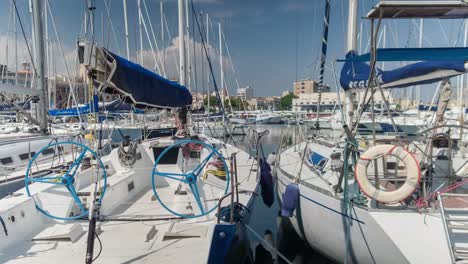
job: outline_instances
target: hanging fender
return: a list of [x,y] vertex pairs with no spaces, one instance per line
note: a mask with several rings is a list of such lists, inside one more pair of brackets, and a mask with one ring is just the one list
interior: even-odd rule
[[[384,144],[385,145],[378,145],[370,148],[362,154],[355,167],[355,178],[358,183],[360,188],[365,195],[379,202],[390,204],[399,202],[404,200],[412,194],[418,186],[421,178],[421,171],[418,162],[412,153],[400,146]],[[374,160],[385,155],[390,155],[395,157],[402,161],[405,165],[407,173],[405,183],[399,188],[393,191],[380,190],[374,187],[374,186],[369,180],[367,170],[370,163]]]

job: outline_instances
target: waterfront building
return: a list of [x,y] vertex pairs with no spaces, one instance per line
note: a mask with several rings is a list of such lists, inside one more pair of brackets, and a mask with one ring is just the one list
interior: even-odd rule
[[237,91],[237,97],[245,101],[250,99],[253,98],[254,93],[253,92],[253,88],[252,88],[249,86],[242,88],[238,88]]

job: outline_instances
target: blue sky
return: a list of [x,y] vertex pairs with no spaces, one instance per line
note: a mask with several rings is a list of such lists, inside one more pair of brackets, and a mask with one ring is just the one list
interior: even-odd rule
[[[254,88],[256,96],[280,95],[283,90],[292,90],[292,84],[295,79],[318,78],[318,61],[325,0],[197,0],[195,4],[196,9],[210,15],[214,26],[221,21],[240,86],[250,85]],[[85,6],[85,0],[49,0],[57,27],[69,60],[73,51],[74,44],[82,29]],[[332,0],[328,61],[343,57],[345,50],[345,29],[347,21],[347,0]],[[458,38],[458,45],[462,45],[463,36],[460,28],[462,21],[432,21],[425,23],[425,33],[424,46],[442,46],[453,45]],[[383,23],[387,28],[387,47],[418,46],[419,21],[401,20]],[[110,33],[109,48],[124,55],[125,45],[122,0],[110,0],[112,21],[116,32],[117,44]],[[129,20],[131,53],[134,57],[138,41],[137,24],[138,26],[136,0],[127,0]],[[169,29],[173,38],[177,35],[177,0],[165,0],[164,5]],[[159,39],[160,29],[159,0],[145,0],[147,4],[154,29]],[[0,10],[0,37],[5,37],[8,31],[9,1],[3,0]],[[107,32],[107,17],[103,1],[97,1],[96,20],[96,38],[101,42],[101,16],[103,16]],[[17,0],[19,10],[29,38],[30,23],[27,11],[27,0]],[[225,68],[227,85],[231,93],[236,90],[235,75],[230,67]],[[359,10],[361,17],[378,1],[372,0],[361,0]],[[369,21],[362,20],[363,33],[362,47],[364,51],[368,38]],[[166,38],[165,43],[158,42],[161,47],[174,52],[174,40],[170,41]],[[329,68],[326,75],[326,82],[334,88],[333,71]],[[5,41],[0,42],[0,61],[5,64]],[[149,46],[144,35],[144,48],[149,53]],[[422,96],[430,97],[431,88]],[[169,77],[175,77],[175,72],[168,72]],[[341,65],[336,63],[337,73]],[[219,82],[219,74],[217,69],[216,77]],[[199,37],[195,36],[195,42],[199,42]],[[213,54],[214,64],[217,60]],[[218,42],[211,44],[217,47]],[[198,78],[199,87],[202,81]],[[389,68],[396,65],[388,65]]]

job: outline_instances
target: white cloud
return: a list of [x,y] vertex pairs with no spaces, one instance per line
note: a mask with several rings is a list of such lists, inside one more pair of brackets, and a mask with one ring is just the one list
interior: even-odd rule
[[[75,59],[76,49],[67,46],[63,46],[65,57],[65,61],[64,60],[58,43],[54,41],[50,41],[50,66],[52,71],[57,74],[66,75],[67,72],[65,66],[65,62],[66,60],[70,74],[72,75],[76,74]],[[13,71],[16,67],[15,54],[15,41],[14,36],[2,34],[4,35],[0,35],[0,64],[7,64],[8,68]],[[18,36],[17,44],[18,64],[18,68],[21,69],[20,64],[26,62],[30,62],[30,55],[24,39]],[[30,52],[34,57],[34,48],[28,39]],[[8,52],[7,49],[7,44],[8,46]]]
[[[201,84],[201,79],[206,77],[208,70],[208,66],[204,49],[202,43],[194,40],[190,39],[186,45],[187,49],[191,49],[186,53],[189,55],[188,60],[190,60],[192,65],[191,69],[193,78],[195,75],[195,66],[197,73],[197,79],[200,86]],[[159,58],[165,58],[165,67],[166,77],[170,79],[178,79],[178,70],[177,66],[179,63],[179,37],[172,38],[172,40],[170,45],[159,52],[155,54],[157,61],[159,62]],[[216,80],[219,86],[219,79],[220,73],[218,49],[210,45],[205,46],[209,51],[209,56],[214,72]],[[150,69],[155,69],[155,61],[151,50],[143,50],[143,67]],[[232,68],[226,56],[223,56],[223,61],[225,76],[228,77],[228,73],[232,72]],[[204,68],[203,68],[205,76],[202,76],[202,62]],[[159,63],[160,68],[161,68],[161,63]]]

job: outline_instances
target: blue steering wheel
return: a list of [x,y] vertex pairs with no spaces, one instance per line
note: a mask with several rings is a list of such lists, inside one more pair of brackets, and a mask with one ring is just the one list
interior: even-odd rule
[[[224,195],[228,192],[230,180],[229,169],[226,163],[225,159],[219,151],[211,145],[201,141],[195,140],[181,140],[167,147],[157,158],[154,165],[152,175],[152,187],[155,196],[161,205],[168,211],[177,216],[184,218],[194,218],[203,216],[209,214],[218,207],[219,199],[212,207],[204,206],[203,202],[207,202],[208,200],[202,202],[198,183],[203,182],[203,177],[202,172],[209,162],[212,159],[216,156],[218,161],[221,162],[225,172]],[[185,214],[177,212],[166,205],[158,194],[156,185],[155,181],[155,177],[163,177],[169,180],[177,181],[184,184],[187,184],[195,200],[198,207],[198,213],[190,214]],[[184,173],[162,172],[157,169],[158,165],[163,158],[171,149],[178,148],[182,151],[187,144],[191,144],[202,147],[202,149],[208,149],[210,152],[194,169]],[[213,199],[209,200],[213,202]]]
[[[80,212],[79,214],[70,216],[58,216],[51,213],[47,210],[41,207],[43,203],[39,204],[34,198],[36,209],[48,217],[60,220],[75,220],[87,216],[88,212],[80,198],[74,186],[76,174],[85,156],[88,152],[97,160],[99,160],[99,170],[100,178],[103,179],[103,186],[100,191],[100,195],[97,203],[101,203],[105,193],[107,182],[107,177],[105,168],[102,162],[98,157],[97,153],[92,150],[88,147],[80,143],[71,141],[65,141],[63,142],[56,142],[48,145],[35,154],[30,161],[27,167],[25,177],[25,183],[26,191],[29,197],[33,197],[36,193],[32,194],[32,190],[30,188],[30,184],[35,183],[40,183],[61,186],[65,187],[72,198],[75,205],[79,208]],[[48,173],[48,175],[35,177],[31,171],[31,167],[36,166],[38,157],[43,153],[42,157],[46,155],[44,151],[52,149],[62,152],[64,149],[64,145],[70,145],[68,146],[73,152],[73,148],[81,148],[81,152],[77,155],[71,164],[67,164],[66,172],[62,175],[50,175],[53,173]],[[67,153],[60,153],[60,155],[64,155]]]

